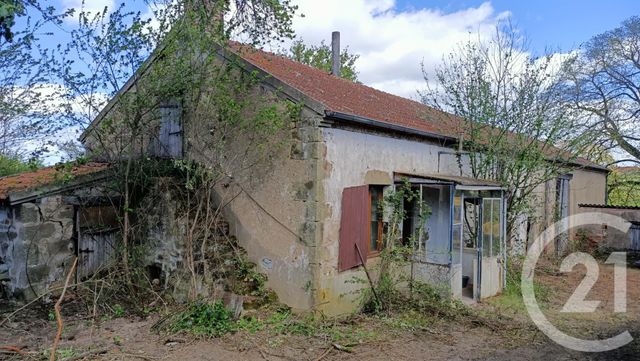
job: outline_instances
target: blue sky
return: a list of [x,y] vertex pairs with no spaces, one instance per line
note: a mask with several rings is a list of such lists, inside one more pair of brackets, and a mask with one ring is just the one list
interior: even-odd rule
[[[563,1],[447,0],[292,0],[306,17],[295,17],[293,26],[298,36],[308,43],[316,44],[323,40],[330,40],[331,32],[337,30],[341,32],[343,46],[348,46],[351,52],[360,56],[356,63],[360,81],[367,85],[401,96],[416,99],[418,90],[424,89],[426,83],[420,68],[422,63],[429,74],[459,43],[487,36],[495,31],[496,24],[507,17],[529,38],[533,55],[540,55],[547,49],[556,52],[569,52],[593,36],[616,27],[624,20],[633,15],[640,15],[640,0],[604,1]],[[100,10],[107,6],[112,7],[120,5],[122,0],[85,0],[85,6],[90,10]],[[83,0],[52,0],[51,4],[58,8],[79,7]],[[144,0],[126,0],[127,8],[148,13]],[[69,36],[54,29],[56,33],[56,41],[63,41]],[[74,27],[74,20],[70,20],[63,25],[68,29]],[[283,50],[275,45],[271,50]]]
[[[633,15],[640,15],[640,1],[636,0],[579,1],[575,0],[525,0],[521,1],[495,0],[490,2],[497,12],[510,11],[515,25],[527,34],[534,52],[544,52],[547,46],[565,51],[575,48],[592,36],[616,27],[625,19]],[[438,8],[445,12],[453,12],[481,5],[485,1],[457,0],[450,1],[444,0],[398,0],[397,5],[398,9],[426,8]]]
[[295,22],[295,30],[305,41],[316,42],[329,38],[331,30],[340,30],[342,34],[342,43],[348,45],[353,52],[361,54],[356,66],[360,73],[360,80],[369,85],[404,97],[415,98],[417,89],[425,86],[419,63],[424,62],[427,71],[432,71],[445,55],[449,54],[459,43],[475,39],[480,35],[484,37],[495,31],[496,23],[509,16],[513,24],[526,35],[534,55],[542,55],[547,49],[554,52],[569,52],[593,36],[618,26],[625,19],[635,14],[640,16],[640,0],[608,1],[564,1],[446,0],[295,0],[306,17]]
[[[356,65],[363,83],[406,97],[415,97],[417,89],[424,85],[419,63],[424,62],[427,70],[432,69],[458,43],[469,40],[470,36],[492,32],[498,20],[510,16],[513,24],[528,37],[533,54],[539,55],[548,50],[555,52],[568,52],[595,35],[616,27],[625,19],[633,15],[640,15],[640,0],[600,1],[559,1],[541,0],[535,1],[474,0],[293,0],[305,17],[294,20],[294,28],[299,36],[311,44],[330,39],[331,30],[342,31],[342,43],[361,56]],[[85,0],[85,6],[89,9],[102,9],[106,6],[113,7],[124,2],[120,0]],[[127,8],[143,12],[148,12],[144,0],[126,0]],[[83,0],[54,0],[50,3],[59,8],[80,6]],[[57,39],[65,39],[64,34]]]

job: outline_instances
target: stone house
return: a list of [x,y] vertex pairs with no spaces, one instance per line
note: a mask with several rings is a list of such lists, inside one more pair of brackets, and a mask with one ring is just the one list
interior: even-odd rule
[[[267,170],[233,176],[217,195],[220,202],[233,190],[239,190],[223,209],[231,231],[247,251],[248,255],[269,278],[269,284],[283,302],[298,310],[314,309],[330,314],[348,313],[356,307],[356,291],[364,286],[351,282],[355,278],[364,279],[362,263],[373,267],[378,261],[382,234],[387,220],[377,207],[385,193],[407,180],[434,212],[425,224],[416,224],[417,205],[408,201],[402,204],[410,216],[402,225],[404,239],[421,226],[429,236],[419,242],[419,263],[414,271],[417,278],[441,286],[453,297],[479,299],[498,294],[504,285],[506,257],[504,195],[500,186],[494,182],[470,178],[469,162],[457,152],[462,123],[447,115],[417,102],[380,91],[270,53],[233,43],[231,49],[218,52],[219,62],[238,63],[242,72],[257,74],[260,80],[256,94],[302,106],[299,119],[286,135],[290,146],[278,150]],[[159,125],[140,146],[143,154],[208,162],[198,140],[209,132],[199,128],[198,121],[189,121],[179,104],[171,104],[161,109]],[[558,211],[563,214],[573,212],[578,203],[597,202],[605,195],[607,170],[584,159],[574,161],[575,171],[548,184],[541,192],[550,198],[539,213],[545,215]],[[98,157],[119,145],[117,136],[105,141],[99,125],[104,119],[117,118],[119,96],[131,91],[133,79],[111,100],[80,138],[89,151]],[[522,233],[534,232],[533,227],[525,228]]]
[[50,167],[31,172],[0,178],[0,260],[0,299],[29,300],[39,296],[52,287],[63,281],[75,255],[79,258],[76,279],[87,277],[106,265],[115,252],[118,229],[114,208],[110,206],[115,197],[104,197],[107,192],[103,184],[109,177],[108,164],[88,163],[70,167]]

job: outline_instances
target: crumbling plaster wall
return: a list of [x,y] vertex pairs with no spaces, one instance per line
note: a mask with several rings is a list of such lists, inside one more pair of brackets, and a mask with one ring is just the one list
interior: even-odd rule
[[[581,212],[578,204],[605,204],[606,200],[607,178],[607,173],[605,172],[586,169],[575,169],[569,172],[572,176],[569,182],[569,216],[574,215]],[[551,226],[557,221],[556,217],[557,207],[557,189],[556,178],[555,178],[537,186],[534,192],[534,211],[532,216],[529,221],[528,241],[529,245],[547,228]],[[569,239],[575,238],[577,230],[572,228],[572,224],[568,224],[570,228]],[[549,252],[555,251],[555,243],[551,242],[545,249]],[[524,244],[517,254],[525,254]]]
[[[317,300],[320,309],[327,314],[340,314],[353,311],[357,306],[358,290],[363,287],[362,283],[349,282],[355,278],[367,279],[361,267],[338,273],[338,254],[342,191],[347,187],[367,184],[371,174],[377,174],[379,179],[385,178],[391,183],[394,172],[413,174],[426,174],[461,175],[460,169],[456,157],[445,154],[456,150],[429,141],[394,137],[384,134],[354,130],[331,128],[323,128],[323,135],[325,154],[322,177],[324,222],[321,242],[318,247],[317,256],[319,270]],[[435,277],[445,282],[451,277],[438,272],[438,276],[431,274],[424,278]],[[469,168],[463,159],[462,176],[468,176]],[[378,260],[372,257],[367,263],[373,270]],[[429,270],[429,266],[420,269]],[[386,177],[379,176],[386,173]]]
[[570,182],[570,194],[569,196],[570,214],[575,214],[580,213],[579,204],[605,204],[606,200],[607,182],[607,173],[585,169],[578,169],[572,172],[573,176],[572,180]]
[[[258,270],[268,276],[267,286],[275,291],[281,301],[298,310],[307,310],[313,307],[314,262],[315,248],[319,238],[320,224],[318,209],[319,190],[318,177],[318,166],[322,148],[321,131],[317,126],[321,119],[318,114],[305,107],[301,111],[300,119],[278,134],[278,146],[269,148],[273,153],[269,160],[257,162],[248,169],[227,168],[228,179],[217,187],[215,196],[217,205],[224,205],[223,214],[229,225],[230,234],[236,237],[247,253],[249,260],[257,264]],[[207,134],[208,130],[199,128],[197,123],[185,128],[188,141],[187,158],[206,164],[210,158],[206,156],[208,150],[198,142],[198,135]],[[239,138],[224,149],[230,159],[241,148],[244,140]],[[226,157],[221,154],[217,157]]]
[[64,204],[61,196],[50,196],[34,202],[25,203],[12,207],[5,206],[1,212],[2,234],[0,238],[0,264],[0,275],[4,271],[4,282],[8,296],[26,300],[31,299],[41,294],[58,281],[65,277],[74,256],[73,234],[74,230],[74,206]]
[[[177,199],[177,195],[171,192],[171,180],[157,178],[155,183],[148,196],[143,199],[140,209],[144,211],[144,215],[138,219],[144,233],[139,236],[144,238],[143,243],[145,247],[145,264],[157,267],[165,275],[173,275],[184,263],[184,238],[187,232],[186,218],[178,212],[184,208],[183,199]],[[168,277],[162,280],[168,282]],[[165,282],[164,287],[168,286]]]
[[[522,239],[521,242],[515,243],[511,251],[513,255],[524,255],[530,245],[545,229],[553,224],[557,221],[556,216],[557,201],[556,188],[556,177],[546,182],[537,186],[532,193],[533,195],[532,201],[534,206],[533,211],[529,218],[522,217],[522,226],[525,230],[526,234],[526,238]],[[546,251],[552,252],[556,246],[552,243]]]

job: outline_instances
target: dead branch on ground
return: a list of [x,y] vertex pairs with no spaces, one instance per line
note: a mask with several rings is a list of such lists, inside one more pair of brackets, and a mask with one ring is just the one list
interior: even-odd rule
[[60,296],[54,307],[57,323],[58,328],[51,351],[50,356],[50,361],[55,361],[56,357],[56,350],[58,346],[62,334],[63,326],[62,317],[60,312],[61,310],[61,304],[64,298],[65,294],[75,270],[78,260],[75,256],[73,263],[65,281],[65,283]]

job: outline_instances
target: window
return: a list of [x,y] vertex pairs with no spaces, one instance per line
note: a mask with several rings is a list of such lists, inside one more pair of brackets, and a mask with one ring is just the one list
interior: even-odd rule
[[482,233],[483,237],[483,257],[499,256],[501,252],[502,234],[501,203],[501,198],[483,198],[483,215],[482,219],[483,225]]
[[480,215],[480,210],[481,198],[464,198],[463,217],[463,222],[464,226],[463,233],[464,248],[477,249],[477,241],[479,230],[478,222]]
[[370,186],[369,190],[370,204],[369,221],[370,225],[369,240],[369,254],[370,256],[378,254],[382,250],[383,244],[383,231],[384,227],[383,214],[383,186]]

